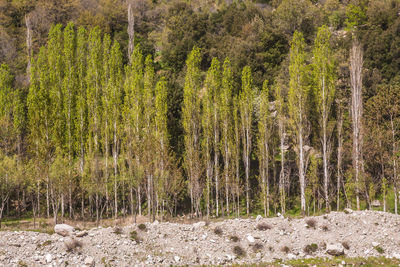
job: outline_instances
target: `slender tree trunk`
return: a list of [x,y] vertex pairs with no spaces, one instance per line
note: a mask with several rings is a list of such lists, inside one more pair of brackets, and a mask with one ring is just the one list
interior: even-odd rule
[[285,135],[284,131],[283,122],[281,118],[280,118],[278,123],[279,127],[280,144],[281,160],[281,167],[279,179],[280,203],[281,201],[281,212],[283,216],[285,213],[285,194],[286,196],[285,189],[285,158],[284,143]]
[[304,149],[303,146],[303,128],[302,124],[299,128],[299,175],[300,183],[301,203],[301,210],[303,215],[305,215],[305,167]]
[[27,54],[28,61],[26,70],[27,78],[28,83],[30,83],[31,69],[31,65],[32,47],[32,28],[30,19],[28,15],[25,15],[25,20],[27,32],[26,35]]
[[128,53],[129,63],[133,62],[132,61],[132,55],[134,48],[134,32],[135,34],[134,27],[134,16],[132,8],[132,1],[130,0],[128,0],[128,28],[127,30],[129,38],[128,49]]
[[339,103],[338,112],[338,119],[337,130],[338,138],[337,159],[337,211],[339,211],[340,207],[340,192],[342,177],[342,153],[343,139],[342,135],[343,121],[343,113],[341,105],[341,103]]
[[353,129],[353,164],[355,172],[356,189],[356,193],[357,211],[360,207],[359,193],[360,194],[359,182],[362,170],[361,169],[363,165],[361,144],[362,146],[362,127],[361,123],[362,115],[362,76],[363,56],[360,43],[355,39],[353,39],[353,45],[350,54],[350,75],[352,91],[352,96],[351,100],[352,102],[351,109]]
[[391,126],[392,138],[392,148],[393,166],[393,181],[395,192],[395,212],[396,216],[398,212],[397,209],[397,168],[396,153],[397,155],[396,146],[396,140],[394,124],[393,119],[394,121],[392,114],[390,117]]

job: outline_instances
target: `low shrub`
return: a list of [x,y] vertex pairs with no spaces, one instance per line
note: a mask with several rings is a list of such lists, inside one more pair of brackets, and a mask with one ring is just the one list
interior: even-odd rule
[[147,229],[146,225],[144,224],[139,224],[138,227],[138,229],[142,231],[146,231]]
[[374,247],[377,252],[381,254],[383,254],[385,252],[383,248],[379,246],[376,246]]
[[130,234],[130,238],[132,241],[136,241],[138,243],[142,242],[142,239],[139,237],[137,232],[135,231],[131,231]]
[[70,252],[76,250],[77,248],[81,248],[83,245],[83,243],[82,242],[72,238],[71,239],[67,239],[64,243],[68,252]]
[[261,251],[264,247],[262,243],[255,243],[252,247],[253,251],[256,252]]
[[308,245],[304,248],[304,252],[308,254],[311,254],[317,251],[318,247],[318,245],[314,243],[313,243],[309,245]]
[[342,242],[342,246],[347,250],[351,249],[350,248],[350,247],[347,241],[343,241],[345,242]]
[[291,251],[289,247],[287,246],[283,246],[281,249],[281,251],[287,254]]
[[115,228],[114,226],[113,232],[118,235],[122,234],[123,232],[122,228],[117,226]]
[[307,220],[306,219],[307,228],[313,228],[315,229],[317,224],[316,220],[312,218]]
[[269,224],[265,223],[259,223],[256,228],[261,231],[263,231],[268,230],[272,228]]
[[239,241],[239,237],[235,235],[232,235],[228,238],[233,242],[238,242]]
[[217,228],[214,228],[214,233],[217,235],[221,236],[223,234],[223,230],[219,227],[215,227]]
[[233,253],[238,257],[244,257],[246,254],[245,250],[240,246],[236,245],[238,246],[234,246],[233,249]]

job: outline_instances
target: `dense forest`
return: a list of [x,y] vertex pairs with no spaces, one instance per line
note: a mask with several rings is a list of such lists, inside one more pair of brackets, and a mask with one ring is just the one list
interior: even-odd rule
[[201,0],[186,1],[144,0],[0,0],[0,218],[27,216],[99,220],[137,214],[148,215],[150,219],[189,213],[193,216],[241,216],[260,213],[267,217],[277,213],[308,214],[352,207],[358,209],[377,207],[398,214],[400,115],[400,0],[287,0],[243,1]]

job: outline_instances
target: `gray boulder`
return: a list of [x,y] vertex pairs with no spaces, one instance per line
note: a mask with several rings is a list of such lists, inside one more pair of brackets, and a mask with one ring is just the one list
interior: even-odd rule
[[69,236],[71,236],[75,229],[71,226],[66,224],[56,224],[54,228],[55,233],[56,233],[64,237]]
[[328,254],[333,256],[337,256],[344,255],[344,247],[339,243],[335,244],[331,244],[327,245],[326,252]]

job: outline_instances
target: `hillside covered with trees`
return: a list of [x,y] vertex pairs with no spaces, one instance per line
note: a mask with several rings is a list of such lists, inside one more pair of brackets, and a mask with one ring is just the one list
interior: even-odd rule
[[352,207],[357,209],[370,208],[380,199],[380,209],[398,214],[400,115],[400,0],[331,0],[321,1],[299,0],[234,1],[202,0],[185,1],[149,0],[0,0],[0,217],[40,216],[95,220],[143,213],[152,219],[186,213],[196,216],[241,216],[259,213],[269,216],[278,212],[309,214]]

